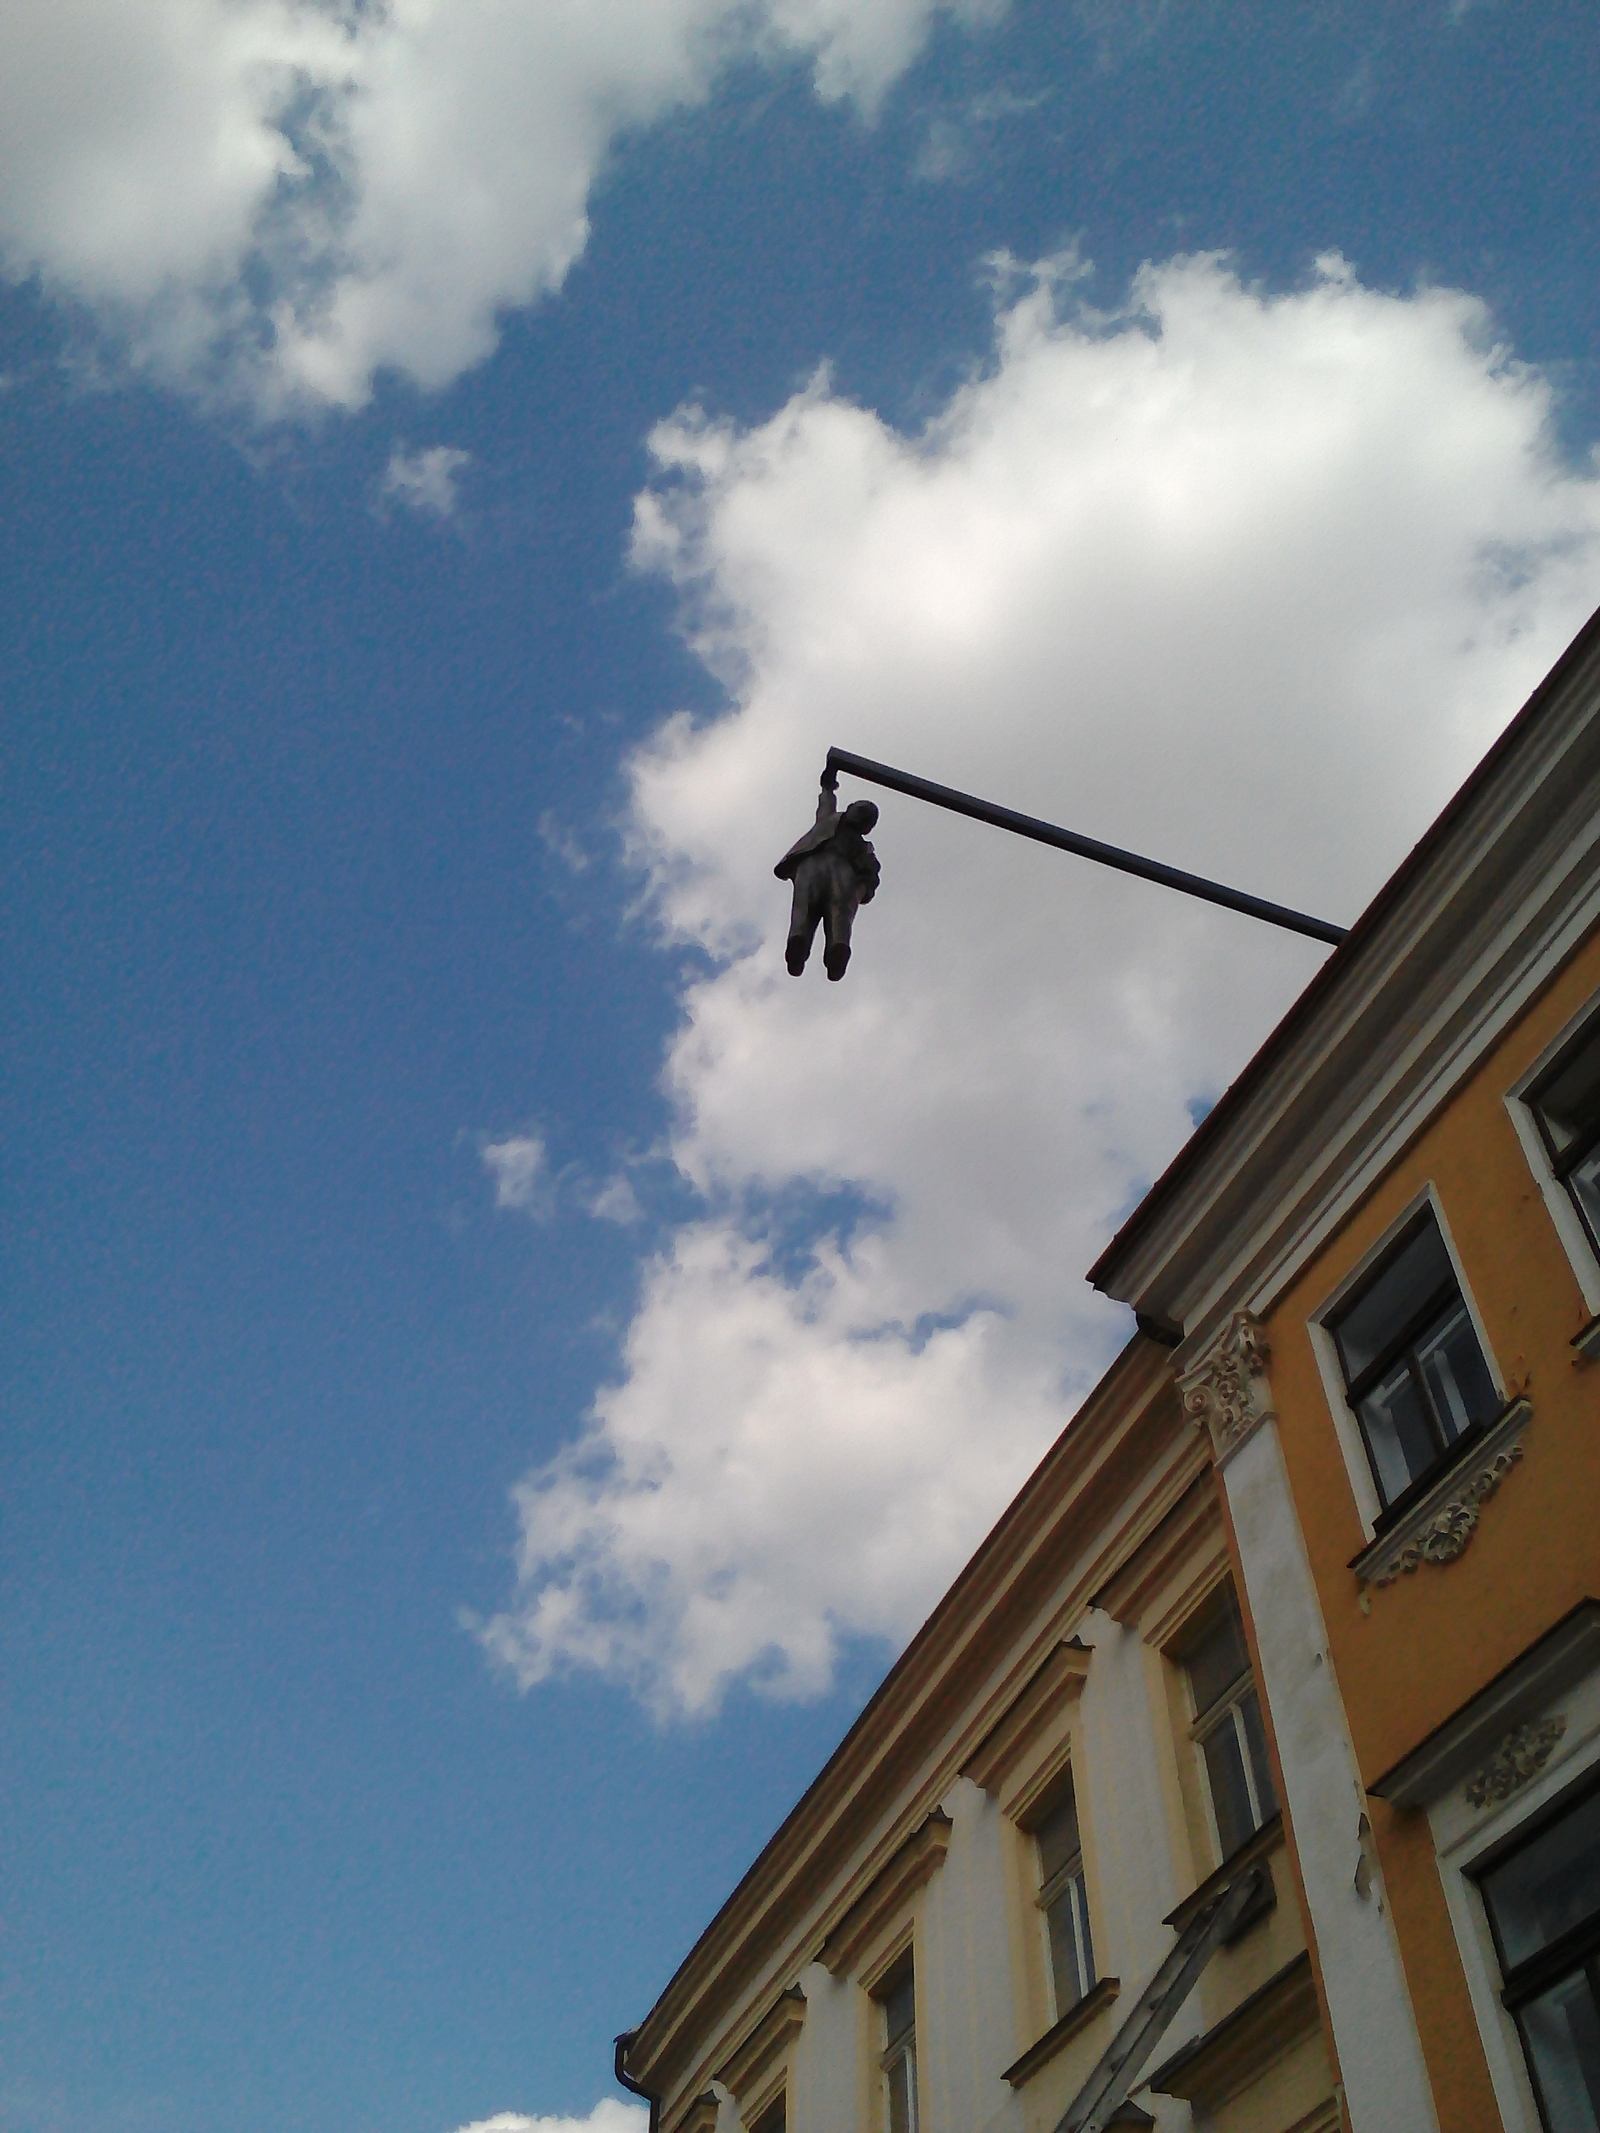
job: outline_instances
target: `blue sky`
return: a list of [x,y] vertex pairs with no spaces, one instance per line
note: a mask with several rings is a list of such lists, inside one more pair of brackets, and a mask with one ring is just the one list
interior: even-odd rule
[[[501,2113],[585,2116],[609,2087],[609,2037],[635,2020],[1123,1333],[1080,1282],[1095,1247],[1317,964],[1317,951],[886,804],[883,889],[844,987],[774,976],[784,908],[769,867],[809,817],[815,770],[835,739],[1344,920],[1373,890],[1600,596],[1597,89],[1592,11],[1573,6],[809,5],[733,18],[709,0],[636,0],[535,38],[516,11],[463,6],[430,54],[425,16],[73,2],[0,28],[0,335],[7,876],[6,1227],[4,2133],[441,2133]],[[411,169],[389,154],[419,111],[428,153]]]

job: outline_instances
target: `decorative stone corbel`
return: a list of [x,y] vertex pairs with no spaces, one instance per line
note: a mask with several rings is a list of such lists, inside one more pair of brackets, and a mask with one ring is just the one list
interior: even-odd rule
[[715,2133],[719,2114],[719,2100],[715,2093],[708,2090],[695,2098],[673,2129],[671,2133]]
[[1502,1802],[1540,1773],[1567,1730],[1566,1718],[1559,1714],[1517,1725],[1505,1734],[1487,1763],[1470,1777],[1463,1788],[1468,1803],[1477,1809]]
[[1276,1420],[1268,1374],[1271,1352],[1263,1329],[1249,1312],[1237,1309],[1197,1362],[1179,1377],[1178,1386],[1184,1410],[1209,1429],[1216,1462],[1220,1467],[1267,1421]]

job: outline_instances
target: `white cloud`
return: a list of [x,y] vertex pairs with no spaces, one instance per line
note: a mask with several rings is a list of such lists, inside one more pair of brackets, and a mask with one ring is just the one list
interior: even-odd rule
[[589,856],[575,832],[561,821],[553,810],[545,810],[538,819],[537,830],[543,845],[575,876],[587,871],[591,863]]
[[[632,836],[668,937],[701,944],[717,967],[689,985],[667,1063],[675,1159],[705,1203],[648,1266],[617,1382],[601,1391],[582,1439],[521,1484],[519,1586],[486,1637],[526,1684],[580,1666],[628,1684],[660,1710],[707,1711],[740,1675],[782,1695],[822,1689],[843,1635],[905,1639],[1121,1341],[1125,1322],[1081,1278],[1112,1224],[1188,1133],[1188,1104],[1225,1086],[1321,959],[1314,945],[882,793],[882,893],[862,917],[846,982],[783,974],[784,895],[771,866],[808,818],[826,746],[833,741],[1335,919],[1353,918],[1580,623],[1600,580],[1598,483],[1559,458],[1545,380],[1493,351],[1483,310],[1462,293],[1376,294],[1331,259],[1302,292],[1268,298],[1204,257],[1147,269],[1112,316],[1072,308],[1070,273],[1024,289],[1000,316],[995,359],[914,439],[816,384],[751,431],[681,413],[653,438],[661,478],[638,503],[636,559],[676,582],[690,639],[735,698],[710,724],[672,718],[633,766]],[[826,1234],[841,1187],[878,1211]],[[810,1206],[813,1259],[795,1246]]]
[[643,2133],[648,2124],[649,2113],[641,2107],[618,2098],[605,2097],[599,2100],[587,2116],[532,2116],[515,2112],[501,2112],[457,2129],[457,2133]]
[[453,518],[458,504],[457,479],[462,470],[471,463],[472,454],[459,448],[438,445],[411,452],[399,445],[393,450],[380,487],[380,496],[426,515]]
[[543,1140],[533,1135],[518,1135],[481,1147],[481,1160],[494,1182],[496,1208],[519,1211],[541,1220],[553,1212],[554,1198]]
[[493,350],[500,313],[558,287],[587,240],[587,194],[619,135],[704,95],[727,62],[747,52],[810,55],[819,93],[871,107],[915,54],[939,11],[977,20],[996,0],[614,0],[602,6],[523,0],[390,0],[382,7],[307,0],[22,0],[0,12],[0,265],[87,309],[126,341],[136,360],[193,385],[249,398],[263,411],[365,403],[376,370],[389,365],[427,388],[444,384]]
[[595,1188],[586,1203],[587,1211],[596,1218],[611,1221],[621,1226],[630,1226],[644,1220],[644,1211],[631,1180],[624,1174],[618,1172]]
[[999,88],[976,96],[960,109],[938,113],[931,119],[924,142],[913,162],[912,176],[930,182],[965,179],[975,174],[991,150],[995,133],[1048,100],[1048,90],[1025,95]]

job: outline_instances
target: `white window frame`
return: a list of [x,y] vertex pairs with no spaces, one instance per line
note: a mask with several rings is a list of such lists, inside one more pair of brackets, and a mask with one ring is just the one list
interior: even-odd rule
[[1566,1719],[1566,1730],[1555,1753],[1539,1776],[1496,1807],[1474,1810],[1458,1783],[1428,1809],[1441,1879],[1497,2101],[1507,2133],[1544,2133],[1516,2022],[1501,2002],[1502,1979],[1486,1905],[1472,1874],[1479,1861],[1600,1765],[1600,1674],[1593,1674],[1553,1699],[1550,1708]]
[[1252,1664],[1208,1710],[1203,1718],[1194,1718],[1189,1733],[1200,1769],[1202,1790],[1206,1799],[1217,1860],[1221,1865],[1231,1854],[1224,1850],[1205,1750],[1205,1742],[1225,1725],[1231,1727],[1237,1747],[1253,1824],[1245,1843],[1258,1834],[1269,1817],[1263,1813],[1252,1748],[1239,1710],[1246,1693],[1255,1693],[1260,1706],[1259,1692]]
[[[1242,1673],[1201,1715],[1195,1712],[1195,1690],[1187,1659],[1168,1647],[1165,1656],[1181,1675],[1190,1715],[1188,1739],[1216,1865],[1222,1864],[1232,1855],[1224,1849],[1204,1743],[1225,1724],[1231,1727],[1238,1748],[1253,1825],[1244,1843],[1257,1836],[1268,1818],[1264,1815],[1248,1735],[1238,1712],[1246,1693],[1255,1693],[1263,1715],[1255,1667],[1246,1639],[1247,1663]],[[1193,1609],[1186,1624],[1172,1641],[1181,1646],[1194,1627],[1209,1611],[1205,1601]],[[1227,1590],[1242,1620],[1242,1610],[1231,1577],[1225,1577],[1210,1589],[1210,1598],[1219,1590]]]
[[1307,1320],[1311,1345],[1367,1542],[1372,1540],[1385,1507],[1378,1492],[1360,1425],[1347,1397],[1346,1381],[1335,1338],[1328,1323],[1370,1276],[1407,1225],[1426,1207],[1431,1209],[1499,1401],[1503,1407],[1509,1395],[1434,1183],[1430,1178]]
[[1507,1110],[1591,1316],[1600,1315],[1600,1259],[1563,1179],[1556,1175],[1528,1093],[1588,1022],[1600,1019],[1600,995],[1593,995],[1570,1019],[1504,1096]]

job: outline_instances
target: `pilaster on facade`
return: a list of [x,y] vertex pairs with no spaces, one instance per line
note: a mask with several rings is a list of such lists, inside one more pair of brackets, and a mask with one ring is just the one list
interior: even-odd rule
[[[1361,1871],[1366,1833],[1365,1795],[1342,1701],[1332,1669],[1325,1625],[1292,1494],[1276,1421],[1267,1398],[1230,1447],[1222,1476],[1255,1628],[1266,1704],[1271,1713],[1307,1905],[1316,1937],[1325,1998],[1343,2073],[1346,2115],[1353,2133],[1424,2133],[1438,2122],[1398,1943],[1378,1878]],[[1260,1400],[1266,1362],[1259,1346],[1243,1349],[1262,1366],[1249,1375]]]
[[1254,1619],[1265,1698],[1277,1736],[1289,1820],[1295,1831],[1307,1903],[1317,1936],[1331,2021],[1336,2036],[1362,2037],[1365,2057],[1344,2065],[1346,2114],[1356,2133],[1397,2133],[1434,2124],[1432,2099],[1392,1927],[1373,1888],[1363,1892],[1358,1875],[1362,1788],[1342,1705],[1328,1665],[1325,1627],[1285,1469],[1270,1371],[1272,1352],[1267,1330],[1250,1311],[1236,1307],[1186,1366],[1180,1356],[1176,1379],[1184,1412],[1206,1430],[1229,1508],[1240,1573]]

